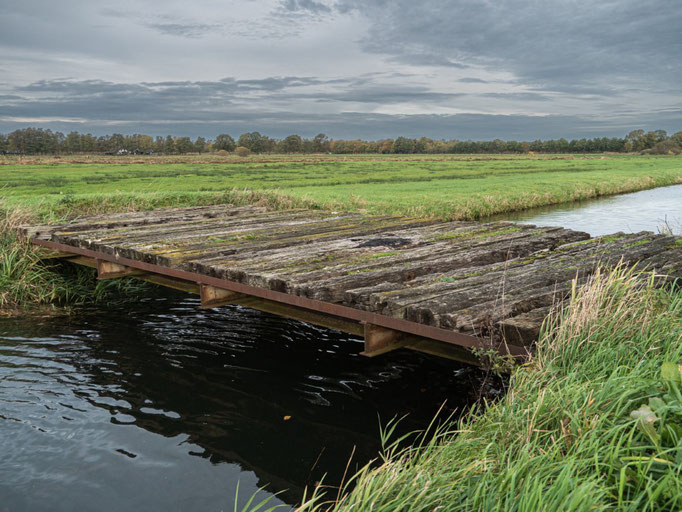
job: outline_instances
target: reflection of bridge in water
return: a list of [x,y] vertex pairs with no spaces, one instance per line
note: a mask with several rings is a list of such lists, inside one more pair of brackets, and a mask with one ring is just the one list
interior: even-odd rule
[[475,363],[471,349],[491,349],[520,358],[526,354],[549,310],[569,294],[574,277],[583,282],[601,263],[608,266],[623,260],[627,264],[637,263],[673,277],[682,276],[682,245],[679,238],[646,232],[630,235],[619,234],[592,239],[585,233],[564,229],[506,223],[446,222],[410,218],[299,210],[272,213],[257,207],[216,206],[131,213],[89,218],[68,225],[24,227],[23,232],[32,242],[56,252],[46,255],[96,267],[101,279],[129,276],[200,294],[203,308],[233,303],[365,336],[365,355],[378,355],[399,347]]

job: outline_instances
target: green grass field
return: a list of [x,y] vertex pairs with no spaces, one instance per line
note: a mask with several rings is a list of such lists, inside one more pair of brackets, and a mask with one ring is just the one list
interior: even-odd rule
[[271,193],[287,196],[307,206],[322,208],[364,210],[370,213],[390,213],[458,219],[476,219],[497,213],[661,186],[682,182],[682,157],[600,156],[487,156],[416,155],[409,157],[390,155],[291,157],[274,155],[240,160],[208,158],[167,157],[162,159],[107,159],[100,164],[96,158],[86,163],[73,163],[74,159],[34,159],[27,166],[16,160],[0,160],[0,180],[3,201],[10,206],[34,206],[39,202],[46,208],[65,203],[107,197],[115,206],[117,196],[124,203],[127,196],[155,205],[207,203],[225,200],[225,192],[247,189],[257,191],[264,197]]

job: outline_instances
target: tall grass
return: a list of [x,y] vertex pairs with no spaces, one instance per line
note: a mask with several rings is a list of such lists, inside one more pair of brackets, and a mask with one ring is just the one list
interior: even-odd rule
[[29,213],[23,210],[0,208],[0,314],[6,314],[32,306],[53,305],[76,305],[101,303],[117,300],[124,300],[138,293],[145,285],[129,280],[97,281],[94,270],[56,261],[48,262],[41,260],[38,249],[25,241],[18,238],[16,229],[19,225],[35,220],[35,213]]
[[597,273],[587,287],[575,291],[568,308],[547,323],[533,359],[513,374],[507,396],[486,408],[483,414],[472,413],[455,427],[438,431],[419,446],[401,450],[396,443],[387,447],[386,459],[376,470],[367,466],[354,476],[344,494],[327,504],[320,492],[299,510],[318,510],[329,507],[339,511],[558,511],[653,511],[682,509],[682,382],[678,365],[682,360],[682,292],[655,288],[653,280],[631,270],[617,269],[609,274]]

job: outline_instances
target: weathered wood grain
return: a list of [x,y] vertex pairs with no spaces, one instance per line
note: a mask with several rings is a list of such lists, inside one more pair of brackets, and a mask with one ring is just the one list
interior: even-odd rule
[[569,295],[573,278],[583,283],[599,265],[635,265],[657,271],[659,283],[682,277],[682,243],[681,238],[645,232],[627,235],[622,233],[591,239],[587,234],[561,228],[508,223],[440,222],[436,220],[304,210],[268,211],[259,207],[233,207],[228,205],[125,213],[79,219],[68,224],[24,227],[19,230],[26,238],[50,241],[253,286],[347,306],[400,319],[488,338],[528,344],[535,340],[544,317]]

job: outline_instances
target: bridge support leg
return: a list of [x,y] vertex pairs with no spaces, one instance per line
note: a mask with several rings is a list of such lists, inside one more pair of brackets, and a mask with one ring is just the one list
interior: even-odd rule
[[200,300],[201,302],[200,307],[203,309],[211,308],[234,303],[245,296],[243,294],[225,289],[215,287],[209,285],[201,284],[200,289]]
[[403,333],[387,328],[368,323],[364,323],[364,328],[365,348],[361,355],[371,357],[385,353],[405,346],[407,344],[403,339]]
[[97,264],[98,278],[99,280],[119,278],[129,276],[139,276],[145,273],[141,270],[116,263],[103,260],[97,260]]

